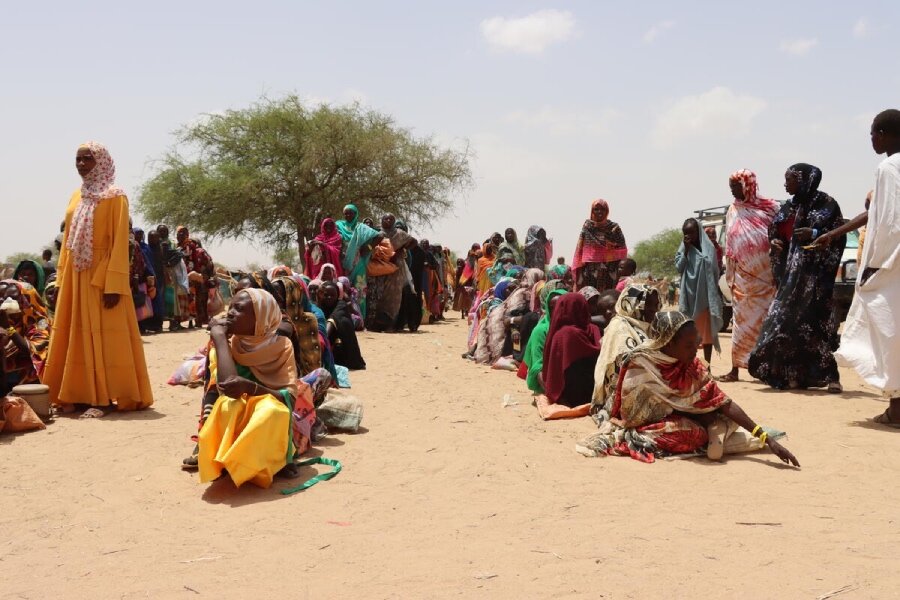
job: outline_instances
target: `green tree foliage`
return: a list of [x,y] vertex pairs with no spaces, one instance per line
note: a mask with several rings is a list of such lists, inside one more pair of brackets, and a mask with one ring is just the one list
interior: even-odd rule
[[276,249],[272,256],[273,263],[276,265],[285,265],[295,267],[300,264],[300,258],[296,247],[290,246],[292,247],[280,248]]
[[683,239],[683,235],[680,229],[671,228],[661,231],[649,239],[639,242],[634,248],[633,257],[637,264],[638,272],[647,272],[656,278],[666,277],[675,278],[679,276],[675,267],[674,258]]
[[211,238],[242,238],[265,243],[277,249],[295,246],[302,256],[305,240],[315,235],[322,217],[340,218],[344,204],[355,203],[363,214],[378,219],[386,211],[425,226],[452,208],[451,196],[471,186],[468,146],[461,150],[442,148],[430,138],[415,138],[409,130],[397,126],[390,116],[355,105],[307,107],[295,94],[279,100],[264,98],[249,108],[207,115],[177,132],[177,147],[159,160],[156,174],[140,188],[137,204],[140,211],[153,222],[183,223]]

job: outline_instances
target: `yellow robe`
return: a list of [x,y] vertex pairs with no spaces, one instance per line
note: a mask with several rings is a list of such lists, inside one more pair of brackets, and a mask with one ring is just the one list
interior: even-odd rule
[[[281,399],[271,395],[244,396],[240,398],[231,398],[223,395],[218,398],[210,414],[199,433],[198,458],[200,481],[204,483],[217,479],[225,468],[236,487],[248,481],[262,488],[267,488],[272,484],[275,474],[287,464],[288,457],[294,453],[291,438],[291,412]],[[215,386],[217,379],[217,360],[215,348],[209,354],[210,386]],[[255,380],[250,373],[244,373],[248,378]],[[246,368],[238,365],[239,372]]]
[[[93,406],[108,406],[114,400],[119,410],[134,410],[148,407],[154,403],[129,283],[129,215],[127,198],[121,196],[101,201],[94,211],[93,258],[91,267],[83,271],[75,271],[66,243],[73,214],[81,200],[80,189],[73,195],[66,211],[64,240],[59,259],[57,277],[59,292],[43,382],[50,387],[50,400],[57,404],[87,404]],[[121,299],[113,309],[103,307],[103,294],[119,294]]]

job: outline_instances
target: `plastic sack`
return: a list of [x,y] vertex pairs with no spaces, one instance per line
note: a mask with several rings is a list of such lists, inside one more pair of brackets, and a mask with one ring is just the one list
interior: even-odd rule
[[167,382],[170,385],[185,385],[189,387],[197,387],[203,385],[206,372],[206,356],[200,356],[192,357],[184,361],[176,370],[172,375]]
[[329,395],[325,400],[316,410],[317,415],[329,429],[335,429],[354,432],[358,430],[362,420],[363,412],[362,402],[354,396],[346,395]]

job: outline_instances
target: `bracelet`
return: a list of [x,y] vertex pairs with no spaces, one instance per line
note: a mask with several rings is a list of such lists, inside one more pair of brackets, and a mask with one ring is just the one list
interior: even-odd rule
[[259,387],[258,383],[254,382],[254,396],[258,396]]
[[754,429],[752,430],[751,434],[753,437],[757,437],[757,434],[761,427],[760,425],[756,425]]
[[766,442],[768,434],[765,432],[763,432],[760,436],[759,438],[763,446],[767,443]]
[[10,336],[12,336],[16,334],[17,332],[17,330],[12,326],[11,326],[7,328],[7,334]]

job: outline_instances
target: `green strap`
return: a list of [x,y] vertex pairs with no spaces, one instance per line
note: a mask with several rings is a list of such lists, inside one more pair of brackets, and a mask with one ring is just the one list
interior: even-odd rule
[[334,467],[331,471],[322,473],[313,477],[296,487],[288,489],[281,490],[281,494],[285,495],[289,495],[309,488],[321,481],[326,481],[336,476],[342,469],[342,464],[337,460],[321,457],[316,457],[304,460],[295,464],[298,466],[306,466],[316,464],[322,464]]

